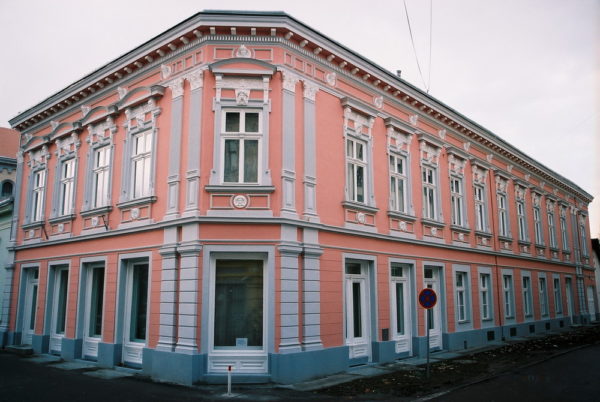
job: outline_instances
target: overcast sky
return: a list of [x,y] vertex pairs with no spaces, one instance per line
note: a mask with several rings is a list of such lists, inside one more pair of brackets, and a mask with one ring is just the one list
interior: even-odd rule
[[[591,205],[592,237],[600,236],[600,73],[600,0],[433,0],[431,72],[429,68],[430,3],[426,0],[406,0],[421,68],[433,96],[490,130],[546,166],[573,181],[597,199]],[[8,120],[90,72],[123,54],[202,9],[247,9],[284,11],[329,37],[345,45],[390,71],[402,70],[402,76],[414,85],[425,88],[417,69],[402,1],[308,0],[300,2],[262,1],[104,0],[100,1],[34,0],[0,0],[0,126],[8,126]]]

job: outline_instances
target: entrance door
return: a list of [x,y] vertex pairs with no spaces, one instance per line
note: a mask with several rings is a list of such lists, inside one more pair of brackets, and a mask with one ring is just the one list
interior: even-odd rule
[[566,300],[567,302],[567,310],[568,316],[572,319],[574,309],[573,308],[572,289],[571,278],[566,278],[565,281]]
[[61,266],[54,268],[54,282],[51,289],[53,293],[53,302],[51,319],[50,324],[50,333],[49,348],[51,352],[57,353],[61,353],[62,338],[64,338],[66,317],[68,283],[68,267],[64,266]]
[[217,259],[211,268],[210,333],[210,351],[208,361],[209,372],[226,373],[228,366],[232,366],[234,373],[268,373],[268,358],[266,346],[267,332],[265,292],[264,260],[249,260]]
[[127,267],[126,277],[124,319],[123,344],[123,364],[141,365],[143,350],[146,344],[147,337],[148,293],[148,264],[145,262],[129,263]]
[[102,329],[103,311],[104,277],[105,271],[104,264],[100,265],[92,265],[88,267],[85,279],[85,307],[83,337],[83,357],[95,359],[98,354],[98,344],[101,340]]
[[594,289],[592,286],[588,286],[587,289],[588,309],[590,316],[590,320],[592,321],[596,321],[596,311],[594,297]]
[[412,266],[409,264],[393,264],[391,267],[391,283],[390,287],[391,297],[392,329],[393,333],[392,337],[396,342],[395,349],[395,353],[412,352],[411,314],[412,308],[410,290],[408,280]]
[[371,356],[370,317],[368,268],[366,262],[347,262],[345,268],[345,288],[346,326],[345,330],[346,338],[346,343],[349,347],[349,359],[366,357],[370,362]]
[[25,300],[23,314],[22,339],[21,343],[27,345],[32,345],[32,338],[35,327],[37,305],[38,287],[38,277],[39,273],[37,268],[26,268],[24,274],[26,283],[25,286]]
[[[430,341],[429,343],[430,349],[442,349],[442,327],[441,304],[442,296],[440,290],[441,289],[440,282],[440,273],[441,269],[439,267],[425,266],[424,269],[424,286],[432,289],[437,293],[438,300],[435,306],[431,309],[424,311],[424,319],[427,320],[430,332]],[[427,318],[426,314],[430,315]]]

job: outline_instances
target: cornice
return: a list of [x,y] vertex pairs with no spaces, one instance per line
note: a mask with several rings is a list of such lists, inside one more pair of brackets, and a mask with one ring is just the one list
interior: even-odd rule
[[106,86],[113,88],[130,77],[137,76],[160,65],[167,59],[205,43],[231,41],[247,43],[258,42],[275,42],[286,45],[315,60],[337,73],[366,85],[379,96],[372,100],[379,109],[386,102],[397,102],[442,127],[478,143],[511,163],[517,164],[544,180],[589,203],[593,197],[572,182],[539,163],[483,127],[384,68],[286,14],[279,12],[251,12],[205,11],[196,14],[91,73],[73,84],[12,119],[9,123],[20,130],[29,129],[71,107],[103,90]]

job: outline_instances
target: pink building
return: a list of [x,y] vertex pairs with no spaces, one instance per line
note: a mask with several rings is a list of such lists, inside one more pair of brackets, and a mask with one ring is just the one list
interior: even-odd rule
[[284,13],[206,11],[195,15],[62,90],[10,121],[22,133],[18,165],[20,189],[16,196],[15,267],[9,271],[9,326],[3,331],[3,344],[30,344],[36,352],[59,354],[66,359],[88,359],[105,368],[121,364],[139,369],[154,378],[183,383],[222,381],[229,365],[238,381],[269,381],[288,383],[346,370],[349,366],[422,355],[426,352],[425,312],[415,300],[419,289],[432,287],[440,298],[432,314],[430,348],[436,350],[455,350],[590,321],[586,290],[594,288],[587,206],[592,196],[459,113],[382,68]]

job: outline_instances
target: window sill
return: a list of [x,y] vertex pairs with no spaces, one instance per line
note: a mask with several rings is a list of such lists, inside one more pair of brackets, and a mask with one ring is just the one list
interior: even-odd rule
[[543,244],[540,244],[536,243],[535,246],[537,248],[541,248],[545,249],[547,247]]
[[241,185],[229,184],[224,185],[208,185],[204,187],[205,191],[212,193],[272,193],[276,190],[274,186],[257,185],[239,184]]
[[519,239],[518,244],[526,246],[530,246],[532,242],[524,240],[520,240]]
[[68,214],[70,215],[65,215],[51,218],[47,221],[51,224],[53,224],[69,221],[75,220],[74,219],[76,215],[74,214]]
[[501,236],[499,234],[498,238],[500,241],[511,242],[514,240],[511,237]]
[[44,226],[45,222],[44,220],[39,220],[41,221],[37,221],[28,223],[22,225],[22,229],[26,230],[39,227]]
[[475,230],[475,234],[481,236],[489,238],[493,237],[491,236],[493,235],[489,232],[485,232],[477,230]]
[[401,219],[413,222],[417,219],[415,216],[409,215],[401,212],[389,210],[388,211],[387,213],[389,217],[391,217]]
[[100,207],[88,210],[83,211],[79,212],[82,217],[86,217],[96,215],[104,214],[109,212],[112,211],[112,206],[103,206],[105,207]]
[[131,200],[119,203],[117,206],[119,209],[123,209],[135,206],[153,203],[157,200],[157,196],[147,196],[149,197],[145,197]]
[[426,224],[440,228],[442,228],[446,226],[445,223],[429,219],[425,218],[421,218],[421,222],[425,224]]
[[559,252],[559,248],[555,247],[550,247],[550,250],[553,252]]
[[379,209],[375,207],[369,206],[365,204],[360,203],[351,201],[343,201],[342,203],[343,207],[348,208],[355,209],[366,212],[375,213],[379,211]]
[[462,226],[454,225],[450,225],[450,227],[452,230],[464,233],[470,233],[470,228]]

